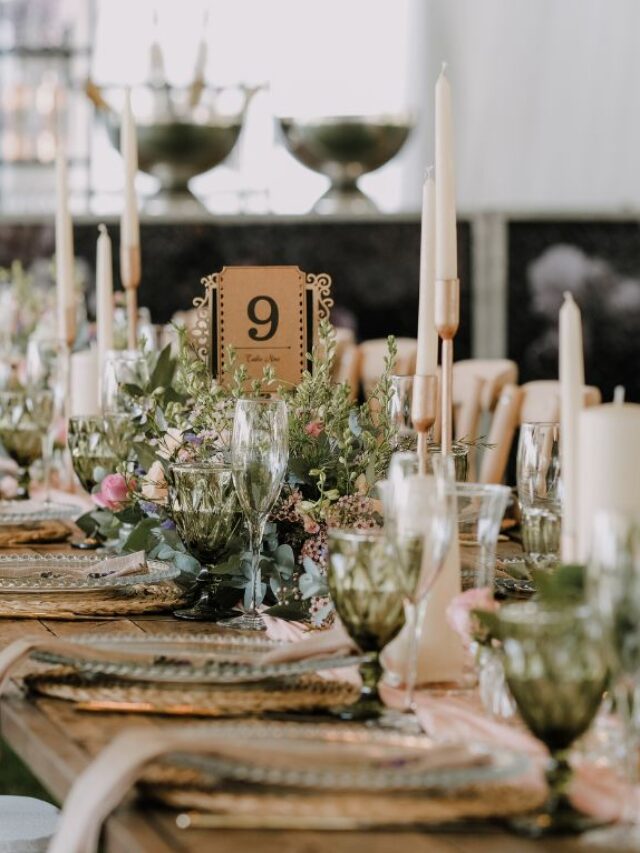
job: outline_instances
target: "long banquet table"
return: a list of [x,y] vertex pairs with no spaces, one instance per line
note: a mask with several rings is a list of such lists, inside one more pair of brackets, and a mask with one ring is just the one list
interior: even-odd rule
[[[131,795],[105,824],[104,849],[110,853],[164,853],[171,851],[225,853],[243,853],[248,850],[263,853],[351,853],[364,850],[368,853],[384,853],[401,844],[403,853],[524,853],[531,851],[597,851],[597,847],[573,838],[546,839],[538,842],[516,837],[496,825],[475,823],[461,828],[424,832],[405,831],[398,839],[398,832],[315,832],[262,830],[177,828],[176,813],[140,806]],[[55,699],[26,697],[14,686],[0,702],[0,724],[2,737],[58,803],[63,801],[75,779],[93,757],[118,733],[126,727],[175,725],[176,720],[135,714],[84,712],[75,710],[71,703]],[[211,633],[210,624],[185,622],[166,615],[133,618],[120,618],[75,621],[0,619],[0,648],[17,638],[31,635],[67,637],[73,633],[98,631],[114,633]]]

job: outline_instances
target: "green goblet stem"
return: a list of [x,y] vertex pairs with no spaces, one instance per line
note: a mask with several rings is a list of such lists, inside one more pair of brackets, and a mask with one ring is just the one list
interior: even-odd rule
[[15,497],[20,500],[25,500],[29,499],[29,492],[31,479],[29,466],[18,468],[18,479],[17,477],[18,490]]
[[335,713],[340,719],[356,721],[374,720],[382,716],[387,710],[380,697],[378,687],[383,671],[379,658],[377,653],[358,667],[362,680],[362,686],[360,696],[355,704],[336,709]]

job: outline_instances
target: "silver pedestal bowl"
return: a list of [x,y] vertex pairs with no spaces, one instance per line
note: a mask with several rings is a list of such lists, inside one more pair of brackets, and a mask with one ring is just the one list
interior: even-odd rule
[[[156,86],[132,88],[131,95],[132,106],[137,128],[139,169],[159,179],[160,187],[150,206],[159,213],[164,206],[180,204],[199,204],[187,187],[190,179],[217,166],[227,158],[233,149],[241,132],[244,116],[252,91],[242,87],[232,89]],[[107,88],[99,90],[95,87],[89,92],[105,123],[108,135],[114,147],[119,148],[122,90]]]
[[412,130],[413,120],[406,114],[378,116],[349,116],[316,118],[288,117],[279,117],[278,121],[288,150],[303,165],[330,178],[331,186],[314,206],[313,211],[320,213],[358,213],[376,210],[375,204],[357,186],[358,178],[383,166],[399,152]]

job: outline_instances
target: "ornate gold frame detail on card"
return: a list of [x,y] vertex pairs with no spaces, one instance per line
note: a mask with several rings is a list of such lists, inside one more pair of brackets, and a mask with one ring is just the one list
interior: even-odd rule
[[192,332],[198,356],[208,365],[213,376],[219,380],[224,376],[229,345],[235,348],[239,363],[245,364],[251,378],[258,378],[267,364],[272,364],[279,379],[294,384],[300,381],[304,370],[310,367],[307,359],[318,339],[319,321],[328,317],[333,303],[331,296],[331,278],[327,273],[313,274],[304,272],[296,266],[241,267],[226,267],[201,279],[205,294],[194,299],[193,304],[196,314],[196,322]]

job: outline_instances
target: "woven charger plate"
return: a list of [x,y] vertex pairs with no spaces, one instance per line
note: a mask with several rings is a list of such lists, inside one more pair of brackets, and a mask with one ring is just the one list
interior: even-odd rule
[[72,535],[72,529],[63,521],[50,520],[50,521],[35,522],[12,526],[0,526],[0,548],[7,547],[16,547],[34,544],[56,543],[65,541]]
[[320,820],[338,817],[355,821],[354,829],[366,827],[448,823],[471,819],[504,818],[533,810],[542,805],[546,796],[544,789],[502,782],[486,782],[447,792],[437,791],[413,795],[389,792],[371,793],[341,792],[337,794],[292,791],[278,791],[266,788],[261,792],[254,787],[206,789],[196,780],[182,777],[171,780],[175,768],[153,765],[139,784],[145,797],[175,809],[217,814],[232,814],[239,824],[242,815],[247,815],[252,821],[277,817],[307,818]]
[[153,584],[135,584],[112,592],[107,591],[41,594],[0,594],[0,618],[27,618],[72,619],[76,617],[85,618],[109,616],[126,616],[171,610],[182,604],[185,599],[184,590],[173,581],[165,581]]
[[101,676],[86,677],[69,668],[58,668],[26,676],[25,682],[30,689],[38,694],[80,703],[113,703],[122,707],[112,710],[137,711],[152,714],[213,717],[236,716],[278,711],[306,711],[326,709],[355,702],[359,694],[359,688],[351,684],[323,679],[317,676],[304,676],[288,681],[275,681],[228,686],[171,684],[139,683]]

